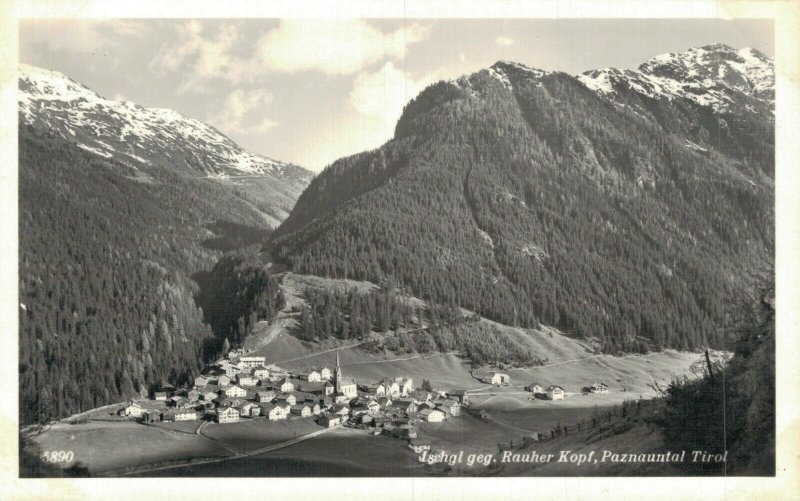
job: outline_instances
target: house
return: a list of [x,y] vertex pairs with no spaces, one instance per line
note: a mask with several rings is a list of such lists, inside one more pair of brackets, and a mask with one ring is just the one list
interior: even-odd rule
[[306,371],[301,374],[300,377],[302,379],[309,382],[319,382],[322,380],[321,375],[318,371],[311,369],[313,370]]
[[318,372],[320,372],[320,376],[322,380],[326,380],[326,381],[331,379],[331,371],[328,367],[324,367]]
[[180,404],[184,402],[187,398],[180,396],[175,395],[177,396],[170,397],[169,402],[170,405],[176,407],[180,406]]
[[159,391],[154,393],[154,400],[159,401],[167,401],[168,397],[167,393],[162,391]]
[[285,407],[269,403],[267,403],[262,405],[262,411],[265,416],[271,421],[275,421],[279,420],[286,419],[287,415],[286,409]]
[[392,406],[397,408],[404,413],[410,413],[417,412],[419,408],[417,404],[414,400],[406,399],[398,399],[393,402]]
[[327,396],[319,400],[320,404],[321,409],[327,409],[331,408],[334,404],[334,400],[331,397]]
[[358,417],[356,421],[358,424],[363,425],[367,425],[371,424],[373,420],[373,416],[367,413],[368,414],[363,414]]
[[432,393],[426,390],[422,389],[418,389],[411,392],[411,396],[417,403],[421,403],[429,401],[432,399]]
[[351,407],[351,413],[355,416],[359,416],[365,414],[369,414],[370,412],[370,408],[365,405],[357,405],[359,406],[355,406]]
[[457,390],[452,390],[448,392],[448,397],[454,399],[463,405],[469,404],[469,397],[466,389],[455,389]]
[[195,402],[199,400],[201,392],[197,389],[193,389],[187,392],[187,399],[192,402]]
[[210,383],[210,379],[209,377],[204,375],[201,375],[194,378],[194,387],[199,388],[205,387],[206,385]]
[[218,396],[216,392],[212,391],[205,391],[200,394],[200,399],[204,401],[210,401],[214,400]]
[[227,376],[231,378],[235,377],[238,374],[243,370],[241,366],[237,364],[233,364],[229,363],[224,366],[225,374]]
[[222,375],[217,379],[217,384],[220,386],[229,386],[232,380],[231,377],[230,377],[226,375]]
[[136,402],[131,402],[130,404],[122,408],[118,411],[118,415],[122,416],[131,417],[141,417],[144,411],[140,404]]
[[545,394],[544,387],[537,383],[532,383],[525,387],[525,391],[529,391],[535,395],[541,394]]
[[290,412],[295,415],[302,417],[309,417],[312,415],[312,411],[310,407],[306,404],[297,404],[291,406]]
[[606,384],[601,382],[602,383],[595,383],[591,386],[590,391],[594,393],[608,393],[609,390],[607,385]]
[[159,422],[164,418],[164,414],[158,411],[154,410],[146,410],[141,413],[141,418],[142,422],[148,423]]
[[381,406],[377,401],[373,399],[369,399],[366,404],[371,414],[373,414],[379,412],[381,408]]
[[182,409],[173,412],[174,417],[174,421],[190,421],[197,420],[197,411],[190,409]]
[[456,416],[460,416],[461,412],[461,407],[459,403],[453,400],[443,400],[437,404],[437,409],[445,413],[445,415]]
[[406,396],[414,390],[413,385],[413,378],[397,377],[393,380],[398,384],[400,391],[400,396]]
[[286,377],[282,380],[281,380],[279,388],[282,393],[289,393],[293,392],[295,388],[294,385],[288,377]]
[[341,425],[341,416],[335,415],[323,415],[319,417],[318,423],[322,426],[329,428],[335,427]]
[[253,376],[261,380],[265,380],[269,378],[270,374],[268,369],[263,366],[258,366],[252,371]]
[[442,411],[435,409],[426,408],[419,411],[418,414],[421,419],[428,422],[441,422],[445,419],[445,415]]
[[234,385],[230,386],[222,390],[225,396],[230,397],[236,397],[243,398],[247,396],[247,392],[244,388]]
[[237,374],[237,384],[240,386],[250,387],[258,385],[258,379],[253,376],[243,373]]
[[338,404],[345,403],[349,402],[351,399],[351,397],[341,392],[334,394],[334,403]]
[[377,398],[377,402],[380,406],[380,407],[384,408],[389,406],[392,405],[392,400],[390,397],[384,396],[380,396],[382,397]]
[[504,373],[493,373],[490,380],[491,384],[497,386],[508,384],[510,384],[510,376]]
[[332,395],[335,391],[335,386],[330,381],[326,381],[323,387],[323,395],[328,396],[328,395]]
[[244,369],[250,369],[265,365],[265,356],[243,356],[239,358],[239,365]]
[[349,415],[350,411],[349,407],[345,405],[335,405],[332,410],[332,413],[343,417]]
[[563,388],[555,385],[550,385],[552,386],[548,386],[545,392],[546,398],[550,400],[560,400],[564,398],[564,392]]
[[317,403],[308,403],[309,406],[313,415],[318,415],[320,414],[322,410],[319,404]]
[[381,381],[376,389],[376,394],[380,396],[386,395],[395,397],[400,396],[401,391],[399,385],[395,380],[385,379]]
[[217,417],[216,415],[217,422],[221,424],[238,422],[240,418],[239,411],[234,407],[225,407],[223,408],[218,408],[217,411]]
[[263,403],[271,402],[275,397],[275,392],[271,390],[260,390],[255,395],[258,402]]
[[345,394],[352,399],[357,396],[357,385],[354,379],[350,376],[343,376],[338,380],[336,381],[336,385],[341,393]]
[[431,442],[426,439],[420,439],[416,438],[416,439],[409,440],[409,446],[415,453],[420,454],[425,451],[430,451],[431,447]]
[[237,406],[236,409],[238,410],[241,417],[258,417],[261,413],[261,407],[251,402],[246,402]]
[[296,398],[292,393],[284,393],[276,397],[275,403],[279,405],[287,405],[292,406],[297,403]]

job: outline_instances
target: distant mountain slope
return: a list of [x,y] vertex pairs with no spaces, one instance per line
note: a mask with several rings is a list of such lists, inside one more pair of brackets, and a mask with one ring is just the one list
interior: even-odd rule
[[254,202],[271,225],[275,226],[287,216],[297,197],[313,176],[310,171],[245,151],[213,127],[168,109],[146,109],[133,103],[107,100],[61,73],[21,64],[19,78],[20,122],[50,132],[87,150],[103,157],[131,163],[145,172],[153,166],[167,167],[182,175],[209,179],[232,186]]
[[[687,349],[720,343],[719,324],[727,291],[763,261],[771,259],[774,228],[773,198],[774,124],[767,60],[761,67],[765,74],[747,69],[756,66],[726,46],[710,46],[670,58],[693,64],[671,64],[668,57],[657,57],[637,72],[602,89],[591,74],[578,78],[505,61],[459,80],[434,84],[407,105],[392,140],[379,149],[339,160],[316,177],[299,199],[291,215],[273,234],[273,255],[297,272],[378,281],[390,275],[423,299],[459,304],[505,324],[533,326],[541,321],[576,336],[598,338],[608,351],[643,349],[647,344]],[[654,92],[634,80],[652,74],[665,91]],[[744,84],[721,67],[751,72]],[[698,99],[703,92],[720,99],[719,103]]]
[[214,332],[202,305],[203,291],[195,278],[212,269],[222,252],[261,241],[287,214],[311,174],[303,169],[247,153],[210,127],[167,110],[147,110],[134,105],[105,100],[59,73],[23,66],[20,77],[19,180],[19,398],[21,423],[43,422],[132,397],[163,382],[178,384],[188,381],[209,357],[216,356],[227,332]]

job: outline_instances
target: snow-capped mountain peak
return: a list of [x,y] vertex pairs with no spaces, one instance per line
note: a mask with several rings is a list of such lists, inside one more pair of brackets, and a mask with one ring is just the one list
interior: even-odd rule
[[42,126],[65,139],[75,142],[81,147],[107,157],[151,163],[167,163],[191,174],[200,176],[239,175],[260,175],[280,178],[289,176],[305,184],[311,177],[311,173],[298,167],[245,151],[213,127],[195,119],[184,116],[173,110],[161,108],[144,108],[131,102],[109,100],[58,72],[24,64],[19,66],[19,93],[20,119],[22,123]]
[[610,68],[588,71],[576,77],[587,87],[603,95],[610,95],[626,88],[649,98],[670,100],[680,97],[711,108],[718,112],[729,111],[739,94],[770,106],[774,105],[774,62],[754,48],[744,48],[737,50],[721,43],[688,49],[684,52],[660,54],[641,64],[637,70],[622,70]]

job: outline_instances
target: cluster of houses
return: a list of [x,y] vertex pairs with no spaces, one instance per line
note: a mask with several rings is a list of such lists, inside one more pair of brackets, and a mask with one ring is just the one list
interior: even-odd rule
[[466,389],[447,392],[415,389],[411,378],[400,377],[386,378],[377,383],[358,385],[352,377],[343,375],[337,351],[335,368],[332,372],[328,367],[308,369],[294,375],[274,367],[266,368],[264,356],[236,356],[220,361],[205,374],[195,378],[193,388],[176,391],[168,387],[154,393],[145,405],[135,400],[118,410],[119,415],[147,422],[212,419],[221,424],[238,422],[244,418],[259,418],[274,421],[295,417],[300,418],[316,417],[319,424],[328,428],[343,425],[375,429],[375,434],[385,434],[400,438],[412,439],[416,437],[414,426],[417,421],[438,422],[461,414],[461,407],[469,403]]

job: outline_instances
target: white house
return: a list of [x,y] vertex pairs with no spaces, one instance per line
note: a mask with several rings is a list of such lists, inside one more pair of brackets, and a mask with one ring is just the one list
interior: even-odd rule
[[401,392],[399,384],[395,381],[387,379],[382,380],[376,389],[376,395],[381,396],[386,395],[394,397],[399,397]]
[[236,408],[232,407],[224,407],[226,408],[217,409],[217,422],[221,424],[228,423],[238,422],[240,418],[239,412]]
[[447,415],[454,416],[460,416],[461,411],[461,407],[459,403],[453,400],[445,400],[437,403],[437,408],[443,412]]
[[243,398],[247,396],[247,392],[244,388],[234,385],[224,388],[223,393],[228,397],[238,397]]
[[413,383],[413,378],[397,377],[393,380],[399,385],[399,391],[401,396],[406,396],[414,390]]
[[286,419],[287,415],[285,407],[269,403],[265,403],[267,404],[262,404],[263,414],[271,421],[275,421],[279,420]]
[[275,392],[271,390],[261,390],[256,393],[256,398],[259,402],[264,403],[271,402],[275,397]]
[[606,384],[601,382],[602,383],[594,383],[591,388],[591,392],[596,393],[608,393],[609,390],[607,385]]
[[224,375],[220,375],[216,383],[220,386],[226,386],[230,384],[232,380],[230,376]]
[[545,393],[544,387],[541,385],[537,383],[531,383],[531,384],[525,387],[525,390],[530,392],[534,394],[541,394]]
[[555,385],[550,385],[552,386],[548,386],[545,392],[547,399],[552,400],[560,400],[564,398],[564,392],[563,388]]
[[296,404],[291,407],[291,413],[298,416],[303,417],[308,417],[312,415],[312,409],[308,405],[304,404]]
[[326,382],[323,387],[323,395],[326,396],[333,394],[335,391],[335,386],[330,381],[326,381]]
[[284,393],[289,393],[293,392],[295,387],[288,377],[285,377],[280,383],[280,391]]
[[445,418],[444,414],[441,410],[435,409],[431,409],[427,408],[419,411],[418,415],[422,420],[430,422],[442,422]]
[[334,415],[323,415],[319,418],[318,423],[322,426],[330,428],[338,426],[341,424],[341,417],[337,415],[333,414]]
[[251,387],[258,385],[258,379],[251,375],[241,373],[237,375],[237,384],[241,386]]
[[326,381],[331,379],[331,372],[329,368],[328,367],[324,367],[318,372],[320,372],[320,376],[322,380],[326,380]]
[[238,406],[237,409],[241,416],[254,417],[259,416],[261,412],[261,407],[252,402],[248,402]]
[[120,409],[118,413],[119,415],[124,416],[141,417],[144,411],[140,404],[136,402],[131,402],[130,404]]
[[209,377],[204,375],[201,375],[194,378],[194,386],[198,388],[201,388],[206,386],[210,382],[210,378]]
[[494,373],[491,378],[491,384],[498,386],[505,384],[510,384],[510,376],[504,373]]
[[300,376],[300,378],[309,382],[319,382],[322,380],[321,375],[318,371],[312,369],[304,372]]
[[297,404],[296,397],[291,393],[284,393],[276,397],[275,402],[278,404],[287,404],[290,406]]
[[265,365],[265,356],[243,356],[239,358],[239,363],[242,368],[247,369],[255,368],[261,366]]
[[197,415],[196,411],[189,409],[184,409],[180,410],[174,411],[174,421],[192,421],[197,419]]
[[260,367],[256,367],[253,371],[253,376],[261,380],[265,380],[269,378],[270,374],[268,369],[262,366],[258,366]]

